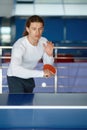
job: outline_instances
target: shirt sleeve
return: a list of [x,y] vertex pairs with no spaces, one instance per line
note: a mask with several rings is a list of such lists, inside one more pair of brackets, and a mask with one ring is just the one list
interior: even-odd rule
[[[43,48],[43,64],[49,64],[53,65],[54,61],[54,57],[52,56],[47,55],[46,51],[45,53]],[[47,44],[47,40],[48,41],[45,37],[45,41],[42,43]]]
[[12,51],[12,54],[10,66],[10,70],[8,70],[10,74],[9,73],[9,77],[11,73],[12,76],[14,76],[26,79],[28,78],[35,77],[43,77],[44,73],[43,70],[36,70],[24,68],[21,64],[22,64],[22,59],[25,49],[21,46],[19,47],[14,47]]
[[45,64],[49,64],[53,65],[54,61],[54,60],[53,56],[49,56],[45,53],[44,52],[43,59],[43,63]]

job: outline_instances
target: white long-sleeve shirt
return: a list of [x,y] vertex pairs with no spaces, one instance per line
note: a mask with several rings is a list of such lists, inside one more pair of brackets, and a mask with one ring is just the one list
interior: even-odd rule
[[36,70],[35,68],[38,62],[42,57],[43,59],[43,63],[45,64],[49,63],[47,64],[53,64],[54,60],[53,57],[48,56],[44,51],[43,45],[45,42],[45,44],[47,43],[47,39],[43,37],[41,37],[39,41],[37,46],[34,46],[30,43],[29,42],[26,36],[24,37],[23,37],[17,40],[13,46],[12,51],[11,60],[7,73],[8,76],[15,76],[21,78],[28,79],[26,78],[37,77],[43,77],[44,73],[43,70]]

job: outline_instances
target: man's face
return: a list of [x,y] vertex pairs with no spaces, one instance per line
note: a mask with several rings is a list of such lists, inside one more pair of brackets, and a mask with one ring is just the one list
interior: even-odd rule
[[38,41],[40,38],[42,34],[43,30],[43,24],[40,22],[33,22],[31,23],[29,29],[28,27],[26,28],[28,33],[29,33],[29,37],[34,41],[38,42]]

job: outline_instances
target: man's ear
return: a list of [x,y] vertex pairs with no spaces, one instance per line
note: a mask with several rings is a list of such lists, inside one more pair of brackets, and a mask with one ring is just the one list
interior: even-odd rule
[[26,30],[29,34],[29,29],[30,28],[26,27]]

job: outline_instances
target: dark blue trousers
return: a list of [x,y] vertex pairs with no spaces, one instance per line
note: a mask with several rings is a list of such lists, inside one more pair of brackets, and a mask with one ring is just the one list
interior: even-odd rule
[[33,78],[25,79],[12,76],[7,76],[8,87],[9,89],[9,93],[32,93],[35,86],[35,83]]

